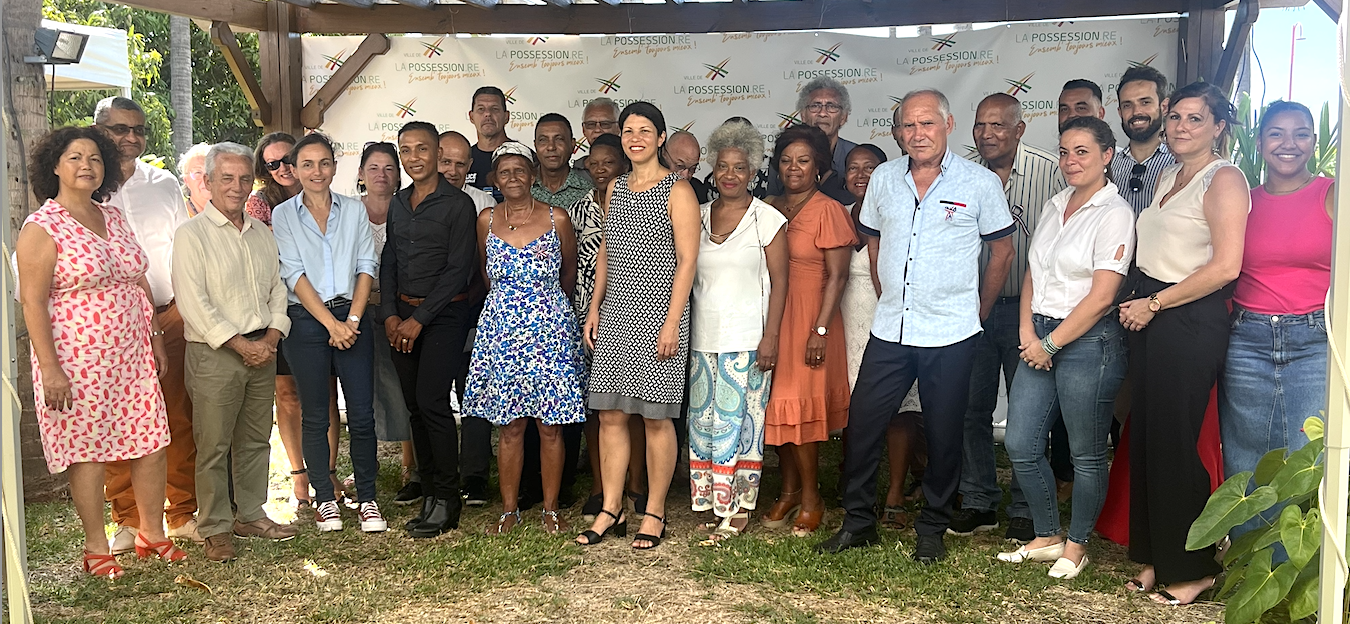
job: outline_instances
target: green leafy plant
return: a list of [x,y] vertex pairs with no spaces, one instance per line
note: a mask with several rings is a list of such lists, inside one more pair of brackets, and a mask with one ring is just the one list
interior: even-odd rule
[[[1324,471],[1323,420],[1313,416],[1305,421],[1304,430],[1310,441],[1305,447],[1286,455],[1286,449],[1272,450],[1262,457],[1254,470],[1233,475],[1214,492],[1189,532],[1186,547],[1195,550],[1219,543],[1234,528],[1279,505],[1284,505],[1274,522],[1244,534],[1230,544],[1224,560],[1226,578],[1217,596],[1226,597],[1225,624],[1250,624],[1258,622],[1312,622],[1318,607],[1319,576],[1316,556],[1321,548],[1322,521],[1318,507],[1318,490]],[[1288,557],[1287,561],[1276,562],[1277,545],[1282,546]]]
[[[1266,111],[1267,105],[1255,110],[1249,93],[1239,93],[1237,105],[1237,118],[1240,123],[1232,128],[1233,142],[1229,160],[1239,167],[1246,177],[1250,187],[1254,188],[1263,183],[1265,164],[1260,152],[1259,121]],[[1340,131],[1340,122],[1332,127],[1329,104],[1324,102],[1317,120],[1317,140],[1313,154],[1308,163],[1308,169],[1315,174],[1334,177],[1336,166],[1336,146]]]

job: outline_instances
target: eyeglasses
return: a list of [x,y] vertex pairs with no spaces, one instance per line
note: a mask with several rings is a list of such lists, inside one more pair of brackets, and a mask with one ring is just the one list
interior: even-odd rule
[[583,129],[588,130],[594,130],[598,129],[606,131],[612,130],[618,123],[614,121],[604,120],[602,121],[585,121],[582,125]]
[[843,110],[843,108],[840,104],[832,102],[814,102],[807,105],[806,110],[813,113],[818,113],[824,111],[831,113],[837,113]]
[[294,166],[294,160],[288,155],[277,160],[267,161],[264,162],[264,166],[267,171],[276,171],[284,165],[290,166]]
[[1133,167],[1131,171],[1132,176],[1128,182],[1128,187],[1131,192],[1139,192],[1143,189],[1144,185],[1141,177],[1146,173],[1147,169],[1145,165],[1141,163],[1137,163]]
[[147,133],[147,129],[145,125],[128,126],[124,124],[107,126],[100,126],[116,137],[122,137],[132,133],[139,137],[145,137]]

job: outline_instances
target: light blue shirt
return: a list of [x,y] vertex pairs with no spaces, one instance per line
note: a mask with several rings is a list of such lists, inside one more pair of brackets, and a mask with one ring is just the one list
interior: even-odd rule
[[1000,178],[992,171],[947,151],[942,161],[941,171],[920,202],[907,156],[881,164],[872,175],[860,215],[864,233],[880,237],[878,271],[883,290],[870,333],[879,339],[917,347],[939,347],[955,344],[981,331],[979,312],[979,255],[984,242],[1012,235],[1015,229]]
[[324,302],[340,297],[351,299],[355,292],[357,277],[361,272],[374,277],[377,265],[373,236],[364,206],[361,200],[331,192],[333,204],[326,225],[326,233],[321,233],[316,221],[304,204],[302,192],[277,206],[273,211],[272,224],[280,256],[281,276],[287,287],[289,303],[300,304],[295,288],[300,276],[306,276]]

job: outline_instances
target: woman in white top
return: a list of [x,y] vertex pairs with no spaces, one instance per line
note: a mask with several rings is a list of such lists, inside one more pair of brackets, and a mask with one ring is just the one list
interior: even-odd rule
[[[1055,561],[1048,575],[1062,579],[1074,578],[1087,566],[1086,545],[1106,498],[1109,470],[1106,444],[1113,417],[1114,400],[1127,370],[1126,334],[1110,309],[1128,271],[1135,244],[1133,211],[1107,176],[1114,152],[1114,136],[1108,123],[1094,117],[1079,117],[1068,122],[1060,135],[1059,165],[1069,186],[1046,203],[1029,249],[1020,314],[1020,350],[1028,369],[1015,374],[1010,393],[1005,446],[1032,515],[1036,539],[1014,551],[997,556],[1004,562]],[[1045,453],[1050,429],[1061,416],[1066,426],[1075,475],[1072,514],[1067,539],[1061,535],[1055,478]]]
[[[846,156],[845,187],[857,200],[848,207],[860,240],[850,260],[848,281],[841,299],[840,310],[844,325],[850,390],[855,386],[881,290],[874,265],[876,249],[879,239],[866,235],[859,226],[859,216],[872,171],[887,160],[885,153],[873,144],[862,144],[854,147]],[[887,433],[887,446],[889,458],[889,484],[880,523],[883,527],[898,530],[908,526],[909,518],[902,507],[905,503],[904,482],[922,439],[922,430],[919,426],[921,411],[916,382],[904,398],[899,413],[892,417]],[[920,474],[916,471],[916,484]]]
[[787,221],[775,208],[753,197],[747,188],[763,160],[764,144],[759,130],[737,123],[725,123],[713,132],[707,145],[719,198],[701,206],[702,229],[697,270],[692,292],[691,351],[688,412],[692,509],[697,512],[712,510],[721,520],[710,539],[718,540],[739,535],[749,524],[749,511],[756,508],[764,451],[765,408],[769,399],[771,372],[776,364],[780,324],[786,303],[788,251],[783,231]]
[[1211,585],[1220,569],[1213,546],[1193,551],[1186,550],[1187,533],[1210,496],[1210,476],[1196,450],[1210,395],[1225,361],[1230,332],[1227,300],[1241,268],[1250,195],[1244,174],[1223,158],[1228,130],[1234,119],[1234,108],[1222,92],[1211,83],[1193,83],[1174,92],[1164,120],[1167,145],[1178,162],[1161,174],[1155,199],[1137,218],[1138,245],[1136,259],[1140,275],[1133,300],[1120,304],[1121,325],[1133,332],[1130,337],[1132,396],[1130,447],[1130,558],[1146,567],[1129,583],[1135,591],[1147,591],[1159,584],[1168,586],[1151,597],[1161,604],[1188,604]]

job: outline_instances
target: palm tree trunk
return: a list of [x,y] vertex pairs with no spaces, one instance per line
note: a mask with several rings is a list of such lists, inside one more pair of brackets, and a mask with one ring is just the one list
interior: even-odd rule
[[182,156],[193,144],[193,107],[192,84],[191,33],[191,21],[186,17],[174,15],[170,17],[170,48],[169,52],[171,104],[175,112],[171,122],[172,141],[176,156]]
[[[5,96],[0,103],[3,119],[3,135],[6,170],[5,188],[9,219],[6,237],[12,246],[25,219],[35,207],[29,188],[26,170],[27,150],[49,129],[46,115],[47,97],[41,65],[24,64],[23,56],[31,54],[34,33],[40,23],[42,0],[0,0],[2,4],[0,26],[3,30],[3,41],[0,45],[5,57],[0,60],[0,79],[4,84]],[[24,491],[27,496],[47,495],[64,487],[65,479],[49,474],[44,461],[33,402],[27,333],[20,314],[16,309],[18,385],[21,401],[20,441],[23,459]],[[0,304],[14,306],[14,301],[7,299]]]

